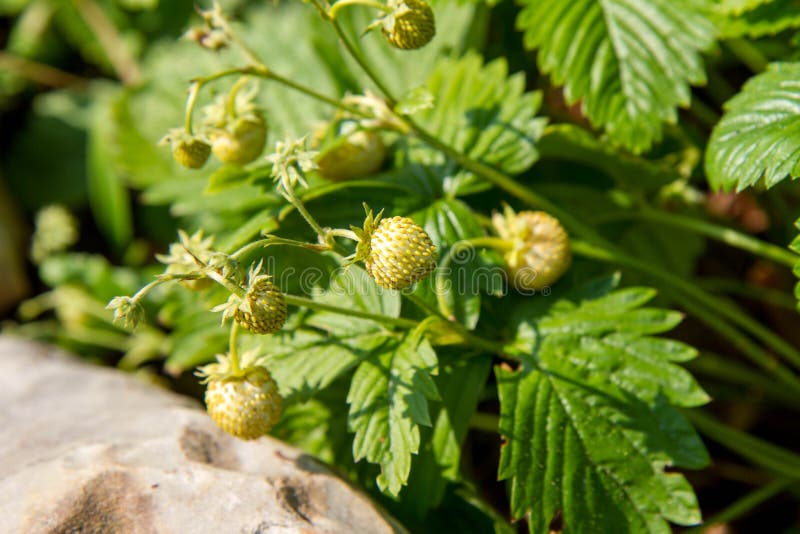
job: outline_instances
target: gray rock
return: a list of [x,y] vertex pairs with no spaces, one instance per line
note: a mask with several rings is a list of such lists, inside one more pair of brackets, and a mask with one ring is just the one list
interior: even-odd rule
[[117,371],[84,364],[50,347],[0,336],[0,533],[332,533],[389,533],[402,528],[376,508],[370,500],[304,453],[268,437],[246,443],[221,432],[195,401],[155,388]]

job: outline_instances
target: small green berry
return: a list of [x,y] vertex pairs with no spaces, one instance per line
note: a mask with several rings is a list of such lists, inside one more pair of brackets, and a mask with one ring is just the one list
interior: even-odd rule
[[364,237],[369,239],[369,252],[365,260],[366,269],[379,286],[389,289],[403,289],[427,277],[435,268],[438,255],[437,250],[427,233],[410,219],[405,217],[393,217],[381,220],[371,235]]
[[260,116],[254,115],[253,116],[237,119],[229,128],[216,130],[210,134],[214,156],[223,163],[241,165],[249,163],[256,159],[262,153],[266,140],[267,130],[265,121]]
[[173,143],[172,151],[174,160],[185,167],[193,169],[198,169],[204,166],[209,157],[211,149],[210,145],[199,139],[195,138],[180,139]]
[[372,131],[357,131],[342,138],[336,143],[322,151],[317,159],[318,171],[324,178],[334,181],[343,181],[368,177],[380,170],[386,156],[386,148],[379,133]]
[[554,283],[566,272],[571,262],[571,254],[568,234],[557,218],[541,211],[523,211],[516,214],[508,207],[504,214],[494,213],[493,223],[501,237],[513,243],[513,248],[505,253],[504,257],[511,284],[520,291],[539,290]]
[[434,15],[432,10],[428,3],[423,0],[401,0],[396,3],[395,10],[385,18],[381,29],[388,42],[394,47],[405,50],[420,49],[432,40],[436,31]]

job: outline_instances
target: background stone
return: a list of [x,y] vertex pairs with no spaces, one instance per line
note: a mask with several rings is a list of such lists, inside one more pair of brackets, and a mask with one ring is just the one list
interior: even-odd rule
[[86,365],[51,347],[0,336],[0,532],[5,533],[303,533],[390,533],[402,528],[376,508],[371,501],[311,457],[274,439],[264,438],[251,442],[240,441],[219,430],[195,401],[145,384],[116,370]]

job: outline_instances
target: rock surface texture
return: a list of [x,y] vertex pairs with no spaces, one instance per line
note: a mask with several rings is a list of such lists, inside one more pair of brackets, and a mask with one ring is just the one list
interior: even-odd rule
[[84,364],[51,347],[0,336],[0,533],[194,533],[390,533],[401,529],[366,498],[308,455],[268,437],[252,442],[242,442],[220,431],[195,401],[147,385],[117,371]]

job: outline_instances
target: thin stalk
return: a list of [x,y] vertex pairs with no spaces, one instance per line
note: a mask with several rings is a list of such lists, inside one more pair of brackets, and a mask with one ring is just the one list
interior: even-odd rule
[[754,73],[757,74],[764,71],[769,63],[769,60],[752,44],[744,39],[739,38],[735,39],[729,39],[724,42],[729,51]]
[[772,444],[717,421],[716,419],[700,410],[684,410],[684,414],[697,429],[704,435],[723,446],[758,465],[782,475],[796,479],[800,479],[800,456],[781,447]]
[[142,300],[146,294],[157,286],[161,284],[166,282],[171,281],[170,277],[163,277],[152,281],[137,291],[131,298],[134,302],[138,302]]
[[335,20],[339,11],[345,7],[359,5],[374,8],[387,13],[392,11],[392,8],[384,4],[374,0],[339,0],[332,5],[327,11],[331,20]]
[[736,279],[716,278],[702,278],[696,281],[702,287],[707,290],[733,294],[742,297],[759,301],[794,312],[797,308],[797,302],[795,298],[789,294],[782,291],[766,287],[761,287],[748,284]]
[[315,99],[328,104],[334,107],[358,116],[366,117],[367,115],[357,108],[345,104],[333,98],[327,96],[317,91],[271,71],[267,70],[262,77],[275,81]]
[[52,87],[62,88],[63,87],[76,87],[83,88],[87,86],[90,81],[84,78],[42,63],[35,62],[30,60],[0,51],[0,68],[6,70],[31,81]]
[[274,81],[286,86],[307,96],[352,114],[360,116],[366,116],[364,112],[352,106],[347,105],[337,100],[270,70],[267,66],[259,61],[257,64],[227,69],[208,76],[193,79],[189,92],[185,122],[186,131],[191,133],[192,115],[200,90],[208,83],[232,76],[251,76]]
[[685,367],[695,375],[718,379],[728,384],[733,384],[745,388],[758,390],[766,397],[778,402],[787,407],[800,411],[800,395],[790,388],[776,387],[774,379],[758,370],[739,362],[735,359],[704,351],[699,357],[684,364]]
[[304,242],[273,236],[267,237],[247,244],[231,254],[231,258],[237,260],[245,256],[253,250],[260,248],[264,248],[275,245],[284,245],[319,251],[323,251],[331,249],[328,245],[324,245]]
[[133,86],[138,85],[142,78],[140,69],[133,55],[125,42],[119,34],[117,29],[108,17],[102,7],[93,0],[72,0],[74,5],[93,33],[96,37],[109,61],[122,82],[127,86]]
[[[372,68],[359,51],[346,35],[341,26],[335,19],[328,17],[335,31],[347,50],[353,58],[359,65],[383,94],[387,102],[387,106],[391,109],[395,107],[397,100],[393,93],[386,83],[381,78]],[[315,5],[320,6],[319,2],[315,0]]]
[[189,135],[193,135],[193,114],[198,98],[200,90],[202,86],[202,82],[194,81],[189,88],[185,111],[184,124],[184,129]]
[[287,305],[290,305],[312,309],[332,312],[348,316],[372,320],[380,323],[389,324],[404,328],[414,328],[419,325],[417,322],[409,319],[391,317],[384,315],[371,313],[337,306],[312,300],[307,298],[291,295],[284,295],[285,300]]
[[796,482],[796,479],[786,478],[780,478],[747,494],[710,518],[702,525],[686,530],[684,534],[697,534],[709,530],[711,527],[737,519],[743,516],[764,502],[774,497],[782,492]]
[[530,206],[547,211],[557,218],[572,232],[603,246],[611,247],[611,245],[592,228],[584,224],[567,212],[504,173],[488,165],[473,159],[441,141],[427,132],[409,117],[404,118],[409,126],[421,140],[440,151],[455,161],[464,168],[482,177],[494,185],[521,200]]
[[295,193],[293,187],[288,180],[284,180],[281,187],[279,189],[283,195],[298,211],[323,242],[325,242],[327,236],[326,232],[306,208],[304,204]]
[[422,299],[414,294],[407,294],[406,297],[412,302],[423,310],[439,319],[446,324],[454,328],[458,335],[466,342],[487,352],[495,354],[502,358],[516,363],[518,360],[506,354],[501,343],[494,342],[475,335],[459,322],[454,319],[449,319]]
[[231,370],[234,375],[240,371],[240,362],[238,352],[238,345],[237,340],[239,328],[238,326],[238,322],[234,320],[231,326],[229,340],[229,353]]
[[234,118],[237,116],[236,107],[236,98],[239,92],[244,85],[249,81],[247,77],[244,76],[235,82],[230,91],[226,103],[226,111],[229,117]]
[[691,113],[705,126],[711,129],[716,125],[720,118],[719,113],[713,109],[695,95],[691,100],[690,109]]
[[800,259],[800,257],[789,250],[761,240],[734,229],[684,215],[647,208],[642,210],[629,212],[629,217],[638,218],[692,231],[718,241],[735,248],[743,250],[792,268]]
[[470,429],[472,429],[484,432],[496,434],[499,428],[499,415],[481,412],[475,412],[471,417],[468,424]]

